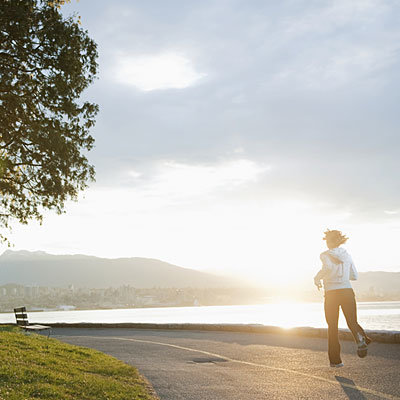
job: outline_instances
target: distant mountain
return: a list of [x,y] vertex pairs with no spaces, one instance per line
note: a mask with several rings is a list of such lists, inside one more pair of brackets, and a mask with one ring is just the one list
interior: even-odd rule
[[68,286],[97,288],[116,287],[124,285],[130,285],[137,288],[168,287],[184,288],[183,287],[203,288],[243,286],[240,282],[228,277],[223,277],[177,266],[156,259],[138,258],[129,258],[109,259],[83,255],[53,255],[40,251],[36,252],[7,250],[0,257],[0,285],[11,283],[55,287],[64,287]]
[[379,294],[383,295],[400,294],[400,272],[370,271],[372,272],[359,272],[359,279],[351,283],[357,293],[367,293],[379,295]]

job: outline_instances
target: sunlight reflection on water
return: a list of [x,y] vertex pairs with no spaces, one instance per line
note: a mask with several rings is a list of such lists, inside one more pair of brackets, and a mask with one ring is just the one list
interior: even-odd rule
[[[59,322],[74,323],[80,322],[103,323],[127,323],[131,322],[150,323],[195,323],[258,324],[276,326],[287,328],[302,326],[315,327],[326,327],[322,303],[272,303],[261,305],[226,306],[178,307],[131,309],[99,310],[69,311],[35,312],[29,314],[30,322],[53,323]],[[400,330],[400,302],[371,302],[367,303],[358,303],[358,315],[360,324],[366,329],[377,330]],[[14,323],[14,314],[0,314],[0,323]],[[341,313],[339,324],[340,328],[346,328],[345,319]]]

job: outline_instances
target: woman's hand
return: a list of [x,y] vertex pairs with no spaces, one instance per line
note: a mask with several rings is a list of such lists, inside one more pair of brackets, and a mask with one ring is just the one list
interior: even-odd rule
[[314,279],[314,283],[317,287],[319,291],[322,287],[322,285],[320,279]]

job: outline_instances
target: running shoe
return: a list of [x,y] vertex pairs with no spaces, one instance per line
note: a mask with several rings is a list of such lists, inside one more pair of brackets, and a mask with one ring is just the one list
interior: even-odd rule
[[367,355],[368,347],[365,343],[364,345],[359,345],[357,349],[357,353],[358,357],[363,358],[365,358]]
[[357,353],[358,357],[363,358],[365,358],[367,355],[367,348],[368,350],[367,340],[365,337],[360,334],[358,334],[357,349]]
[[339,368],[344,366],[344,365],[343,363],[333,364],[335,363],[330,363],[330,367],[335,368]]

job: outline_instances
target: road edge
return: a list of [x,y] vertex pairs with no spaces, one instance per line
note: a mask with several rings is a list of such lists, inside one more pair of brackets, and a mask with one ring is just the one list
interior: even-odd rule
[[[54,328],[91,328],[95,329],[116,328],[139,329],[181,330],[219,331],[230,332],[239,332],[268,334],[292,335],[310,337],[323,338],[327,338],[327,328],[321,328],[301,327],[289,328],[285,328],[274,326],[268,326],[256,324],[213,324],[181,323],[169,323],[165,324],[155,323],[55,323],[50,325]],[[388,343],[400,343],[400,331],[366,330],[367,335],[375,342]],[[339,329],[339,338],[345,340],[354,340],[350,331],[345,329]]]

